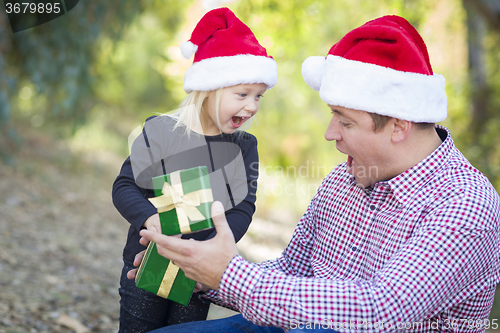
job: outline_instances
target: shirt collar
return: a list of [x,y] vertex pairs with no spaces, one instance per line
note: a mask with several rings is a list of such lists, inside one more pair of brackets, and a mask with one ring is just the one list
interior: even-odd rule
[[410,189],[415,188],[433,176],[437,171],[449,158],[450,153],[454,148],[454,142],[448,129],[440,125],[436,125],[436,130],[443,141],[439,147],[423,160],[411,168],[384,183],[387,183],[393,192],[397,200],[404,205],[409,202],[414,192]]

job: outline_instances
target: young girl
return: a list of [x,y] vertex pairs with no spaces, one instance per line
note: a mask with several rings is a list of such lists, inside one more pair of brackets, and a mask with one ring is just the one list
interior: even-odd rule
[[[145,332],[168,325],[206,319],[209,306],[194,295],[187,307],[165,299],[136,287],[134,281],[126,279],[127,272],[134,268],[133,261],[136,254],[145,249],[139,242],[139,231],[144,228],[161,232],[157,211],[147,199],[154,196],[152,182],[153,177],[197,166],[207,166],[214,198],[224,204],[227,219],[237,242],[244,235],[251,221],[255,208],[256,183],[258,176],[258,164],[257,143],[255,137],[241,130],[258,111],[260,100],[264,92],[275,85],[277,78],[276,63],[258,42],[250,29],[244,24],[227,7],[209,11],[200,21],[193,32],[190,41],[181,46],[183,55],[188,58],[194,53],[194,63],[185,73],[184,90],[189,94],[182,103],[180,109],[174,114],[147,118],[142,132],[132,146],[131,153],[124,163],[120,173],[113,185],[113,201],[116,208],[131,224],[123,254],[124,265],[120,283],[120,332]],[[182,236],[199,240],[209,239],[215,235],[214,228]]]

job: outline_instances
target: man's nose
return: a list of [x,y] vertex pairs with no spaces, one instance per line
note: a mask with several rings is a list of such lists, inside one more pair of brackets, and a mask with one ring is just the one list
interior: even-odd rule
[[335,118],[331,118],[333,119],[331,120],[325,134],[325,139],[328,141],[339,140],[343,139],[342,138],[339,131],[339,125]]

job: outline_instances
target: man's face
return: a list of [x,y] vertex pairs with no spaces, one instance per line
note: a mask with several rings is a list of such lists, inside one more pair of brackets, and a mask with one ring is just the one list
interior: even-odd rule
[[347,164],[347,171],[354,176],[359,186],[364,187],[370,186],[381,180],[386,180],[391,168],[388,161],[387,156],[391,141],[391,128],[390,123],[375,133],[373,127],[373,121],[371,117],[367,112],[330,105],[332,112],[332,119],[325,134],[326,140],[330,141],[335,140],[337,149],[341,152],[348,155]]

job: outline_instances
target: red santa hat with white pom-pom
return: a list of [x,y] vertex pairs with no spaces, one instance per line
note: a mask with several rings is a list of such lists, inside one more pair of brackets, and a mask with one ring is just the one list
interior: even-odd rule
[[260,45],[250,28],[237,18],[233,12],[227,8],[219,8],[207,12],[198,23],[193,32],[189,41],[181,44],[181,52],[187,60],[194,54],[194,63],[186,72],[184,78],[184,90],[188,93],[192,91],[209,91],[241,84],[247,84],[262,83],[266,84],[268,89],[274,86],[277,80],[277,65],[273,58],[267,55],[266,49]]
[[324,102],[330,105],[335,105],[369,112],[415,122],[435,123],[444,120],[447,115],[447,102],[444,76],[433,73],[425,43],[414,27],[404,18],[397,16],[385,16],[366,23],[350,32],[331,48],[326,58],[322,56],[309,57],[302,65],[302,74],[307,84],[317,91]]

